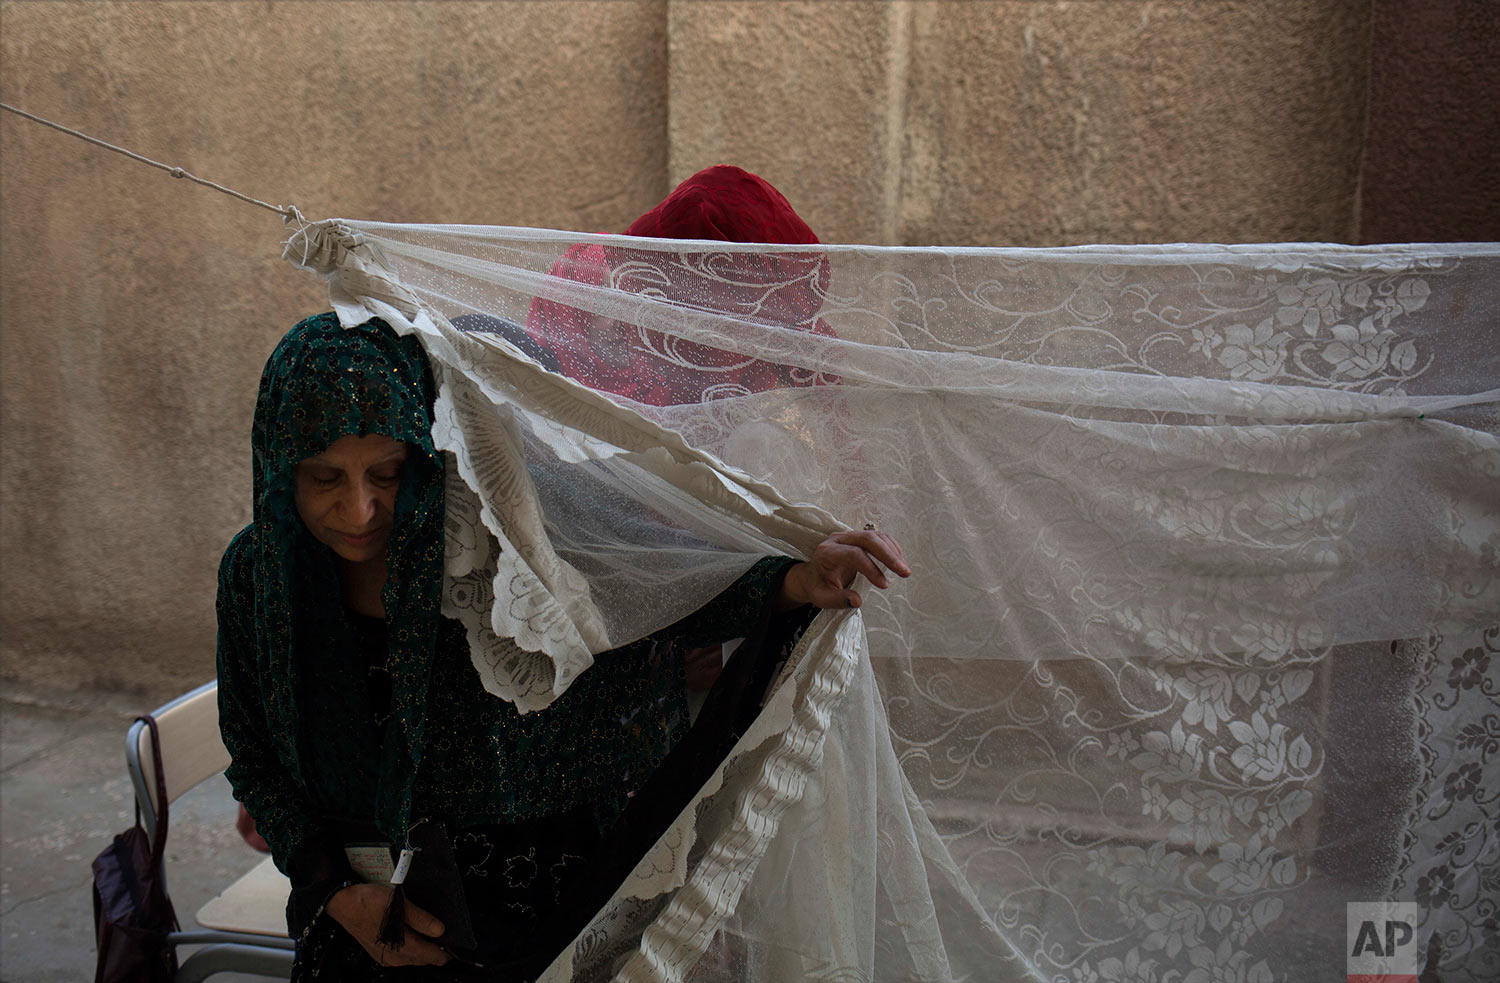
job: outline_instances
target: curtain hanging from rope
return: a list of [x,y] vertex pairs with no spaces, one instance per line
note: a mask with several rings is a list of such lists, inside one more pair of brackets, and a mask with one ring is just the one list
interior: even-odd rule
[[285,246],[288,260],[325,276],[343,324],[379,317],[423,340],[440,386],[433,440],[451,456],[444,612],[466,624],[474,665],[488,690],[528,711],[545,709],[603,654],[695,611],[765,553],[805,554],[831,530],[874,522],[902,542],[915,576],[853,611],[822,613],[802,639],[753,727],[544,979],[922,981],[1323,981],[1346,973],[1346,905],[1390,899],[1417,904],[1416,937],[1446,982],[1500,976],[1500,266],[1500,246],[1188,246],[965,249],[700,243],[519,229],[329,221],[303,227]]

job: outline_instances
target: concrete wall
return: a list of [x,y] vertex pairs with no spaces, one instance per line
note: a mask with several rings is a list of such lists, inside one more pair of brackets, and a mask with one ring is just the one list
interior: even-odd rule
[[[1,112],[1,297],[0,637],[4,676],[63,687],[92,684],[139,690],[154,698],[213,675],[215,570],[225,543],[250,517],[249,428],[260,367],[277,339],[300,317],[328,308],[325,286],[280,260],[280,218]],[[8,3],[0,11],[0,88],[6,101],[271,201],[293,201],[308,214],[612,229],[621,227],[666,191],[665,6],[659,3],[211,3]]]
[[[618,230],[699,166],[730,161],[762,173],[780,187],[825,240],[887,243],[1050,244],[1102,241],[1332,239],[1352,237],[1369,41],[1369,0],[1014,2],[992,3],[6,3],[0,7],[0,90],[5,100],[272,201],[295,201],[307,214]],[[275,341],[298,317],[327,307],[322,285],[280,262],[278,218],[9,115],[0,113],[0,440],[0,674],[41,687],[113,686],[155,699],[212,674],[214,573],[221,548],[250,515],[248,431],[259,368]]]
[[669,35],[671,168],[674,181],[721,159],[737,162],[779,184],[825,239],[893,244],[1050,245],[1097,242],[1349,240],[1353,232],[1369,45],[1369,0],[1338,0],[998,2],[769,3],[672,3]]
[[1374,0],[1368,118],[1361,175],[1359,242],[1399,242],[1500,241],[1500,4],[1467,0],[1425,0],[1420,5],[1397,0]]

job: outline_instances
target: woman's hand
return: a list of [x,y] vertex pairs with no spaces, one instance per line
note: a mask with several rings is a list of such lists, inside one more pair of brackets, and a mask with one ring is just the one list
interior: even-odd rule
[[443,965],[449,961],[449,954],[431,939],[443,935],[444,927],[438,919],[406,900],[404,907],[407,930],[403,944],[399,946],[390,946],[375,941],[391,898],[392,888],[383,884],[356,884],[340,889],[329,900],[324,911],[343,927],[379,966]]
[[833,533],[817,546],[812,559],[791,567],[784,578],[778,600],[778,609],[786,611],[809,603],[822,608],[860,607],[862,602],[860,594],[849,587],[860,573],[877,588],[884,589],[890,585],[884,570],[889,569],[904,578],[912,575],[899,545],[890,535],[875,530],[851,531]]

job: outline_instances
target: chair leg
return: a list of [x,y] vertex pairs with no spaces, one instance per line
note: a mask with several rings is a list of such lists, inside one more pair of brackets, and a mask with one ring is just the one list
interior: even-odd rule
[[238,972],[289,980],[295,953],[289,950],[275,949],[232,943],[219,943],[205,946],[196,951],[181,963],[174,983],[199,983],[215,973],[226,972]]

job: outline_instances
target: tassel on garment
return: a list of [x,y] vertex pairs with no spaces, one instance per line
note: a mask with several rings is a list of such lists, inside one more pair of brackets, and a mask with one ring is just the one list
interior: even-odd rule
[[376,939],[377,943],[395,948],[402,947],[405,939],[405,904],[404,881],[408,872],[415,851],[409,846],[401,850],[397,865],[390,882],[393,887],[393,893]]

